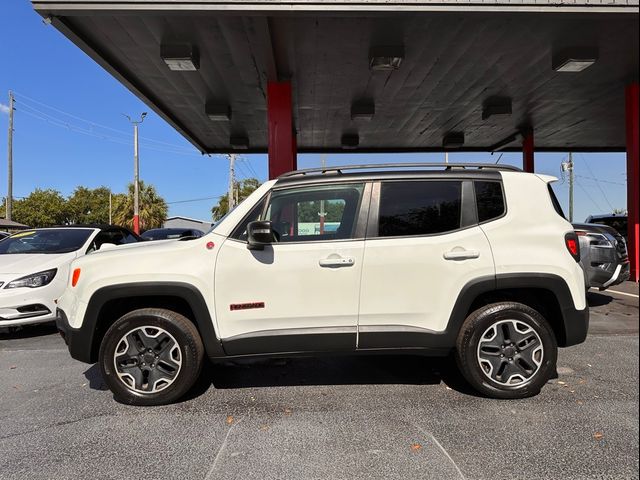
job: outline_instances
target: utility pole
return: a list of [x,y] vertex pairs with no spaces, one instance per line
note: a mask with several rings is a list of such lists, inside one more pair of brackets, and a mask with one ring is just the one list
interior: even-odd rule
[[[320,200],[320,210],[319,214],[320,218],[320,227],[319,225],[320,231],[320,235],[324,235],[325,225],[325,219],[326,215],[325,208],[325,204],[324,200]],[[325,168],[326,164],[326,154],[321,154],[321,165],[323,169]]]
[[573,223],[574,199],[574,166],[573,161],[572,152],[569,152],[567,161],[562,162],[561,167],[562,171],[568,172],[569,176],[569,221]]
[[573,216],[574,208],[574,167],[572,155],[572,152],[569,152],[568,168],[569,174],[569,221],[573,223],[574,214]]
[[228,211],[230,212],[235,206],[234,189],[235,191],[235,166],[236,154],[229,154],[229,176],[228,199]]
[[140,234],[139,213],[139,170],[138,137],[138,127],[144,120],[148,112],[143,112],[139,121],[133,121],[129,115],[125,115],[134,128],[134,206],[133,229],[136,234]]
[[110,190],[109,192],[109,225],[113,224],[112,223],[112,194]]
[[12,91],[9,91],[9,112],[8,135],[8,172],[7,170],[8,178],[6,205],[6,220],[11,221],[12,219],[13,182],[13,160],[12,155],[13,133],[14,111],[14,97]]

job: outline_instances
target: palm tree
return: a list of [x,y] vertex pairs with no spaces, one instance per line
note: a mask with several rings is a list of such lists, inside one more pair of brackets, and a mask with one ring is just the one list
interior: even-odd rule
[[[139,181],[140,230],[144,230],[161,227],[166,219],[168,212],[168,207],[166,201],[158,195],[153,185],[145,185],[143,181]],[[134,199],[134,186],[131,182],[128,186],[128,194],[119,194],[114,196],[113,201],[113,222],[118,225],[127,227],[133,229]]]

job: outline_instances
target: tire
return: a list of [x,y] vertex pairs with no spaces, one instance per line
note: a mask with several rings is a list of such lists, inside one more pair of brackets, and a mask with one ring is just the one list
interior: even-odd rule
[[132,311],[119,318],[107,331],[102,340],[99,352],[99,363],[104,380],[118,402],[133,405],[147,406],[168,404],[177,401],[193,386],[200,374],[203,365],[204,349],[200,335],[194,324],[185,317],[173,311],[153,308]]
[[537,311],[526,305],[515,302],[501,302],[484,306],[470,314],[464,322],[458,335],[455,354],[458,366],[465,379],[478,392],[489,397],[499,399],[515,399],[531,397],[538,394],[543,387],[556,371],[557,353],[557,343],[554,333],[546,319]]

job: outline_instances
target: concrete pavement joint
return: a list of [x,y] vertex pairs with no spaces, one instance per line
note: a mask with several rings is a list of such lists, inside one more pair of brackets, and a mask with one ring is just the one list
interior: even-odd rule
[[228,442],[228,439],[231,433],[235,428],[243,419],[239,420],[230,427],[215,457],[212,465],[206,475],[204,480],[209,480],[212,478],[212,474],[215,472],[218,462],[226,447]]

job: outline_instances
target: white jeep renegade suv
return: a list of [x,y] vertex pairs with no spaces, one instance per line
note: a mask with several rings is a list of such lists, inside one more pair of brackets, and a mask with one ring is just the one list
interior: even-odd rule
[[339,352],[365,353],[391,351],[444,355],[453,354],[465,378],[479,392],[495,398],[520,398],[536,394],[555,372],[557,349],[585,341],[588,325],[584,275],[579,263],[579,243],[571,225],[564,217],[549,185],[554,178],[522,172],[510,166],[470,165],[395,164],[296,171],[264,184],[203,237],[169,242],[132,245],[79,258],[71,266],[68,287],[59,302],[57,325],[75,359],[90,363],[98,361],[105,380],[118,401],[141,405],[163,404],[177,400],[189,390],[199,375],[205,354],[212,359],[254,355],[287,355]]

